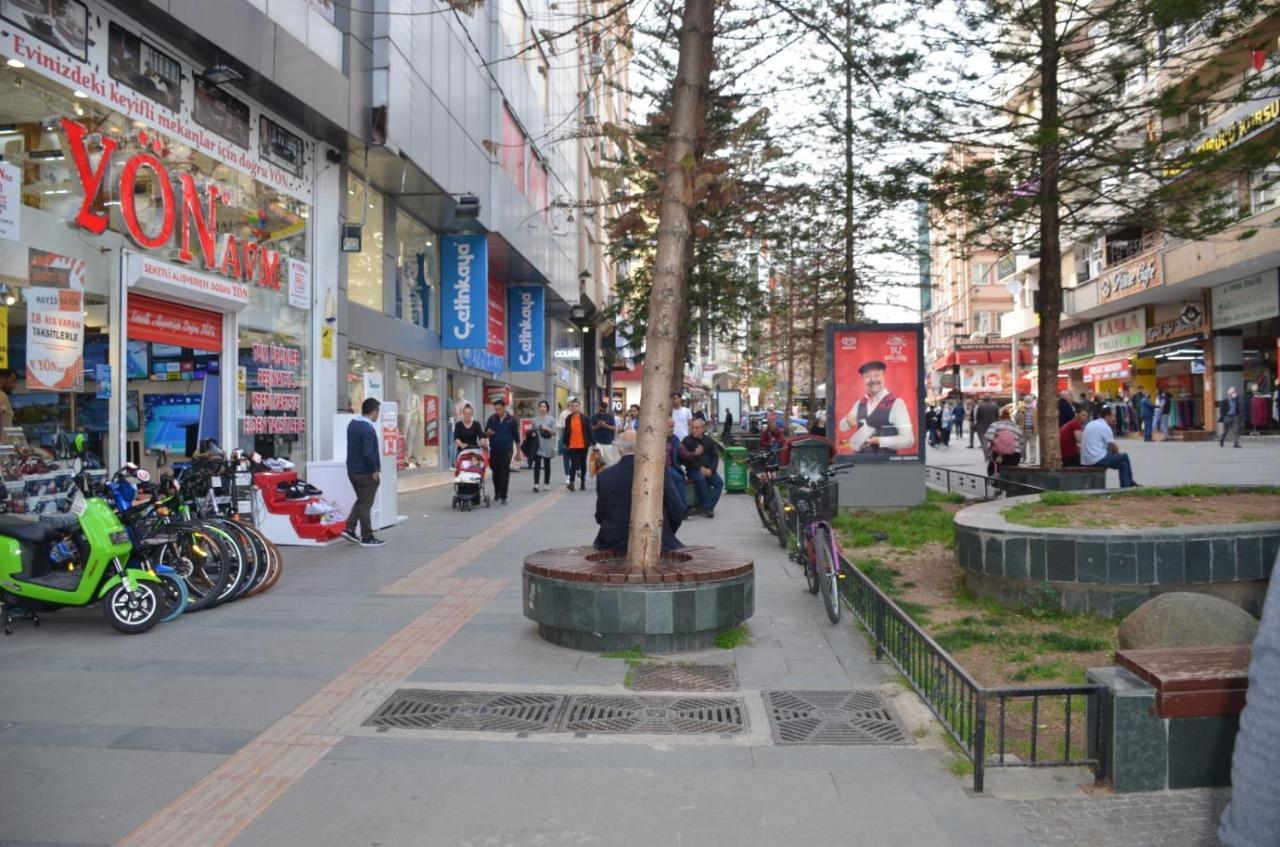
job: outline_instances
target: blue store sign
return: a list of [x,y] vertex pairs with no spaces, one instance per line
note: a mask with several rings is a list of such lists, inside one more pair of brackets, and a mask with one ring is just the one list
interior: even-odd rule
[[504,366],[503,358],[484,349],[458,350],[457,355],[460,366],[478,370],[497,377],[502,373]]
[[507,317],[508,321],[508,354],[510,358],[510,370],[514,372],[541,372],[545,365],[545,341],[544,337],[545,315],[545,289],[540,285],[508,285]]
[[443,349],[484,349],[487,345],[488,295],[487,239],[483,234],[445,236],[442,240],[442,311],[443,315],[442,344]]

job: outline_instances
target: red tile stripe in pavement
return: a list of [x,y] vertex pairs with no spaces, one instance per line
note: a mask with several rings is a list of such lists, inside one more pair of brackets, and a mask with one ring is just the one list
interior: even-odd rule
[[[230,843],[342,740],[343,732],[355,725],[498,594],[509,583],[507,579],[441,578],[438,571],[431,580],[419,579],[398,593],[444,594],[439,601],[259,735],[206,776],[118,842],[117,847],[217,847]],[[548,507],[553,497],[510,515],[491,530],[484,543],[465,542],[423,568],[421,572],[444,559],[447,574],[456,571]]]
[[412,595],[442,593],[436,588],[442,578],[451,576],[462,567],[477,558],[479,554],[495,547],[531,520],[556,504],[568,492],[562,489],[551,492],[548,496],[513,513],[491,526],[474,539],[454,547],[402,578],[380,590],[379,595]]

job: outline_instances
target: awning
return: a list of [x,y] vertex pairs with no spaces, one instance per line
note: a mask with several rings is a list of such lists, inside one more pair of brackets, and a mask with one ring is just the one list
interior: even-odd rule
[[[960,365],[1006,364],[1012,363],[1012,352],[1009,345],[994,349],[964,349],[958,350],[953,354],[954,362],[950,361],[951,357],[934,364],[935,370],[953,363]],[[1019,347],[1019,364],[1030,364],[1032,351],[1024,347]]]
[[1205,337],[1199,334],[1174,340],[1140,349],[1136,355],[1140,358],[1147,358],[1166,355],[1175,351],[1192,350],[1203,352],[1205,344]]
[[945,370],[955,365],[956,363],[956,354],[953,352],[933,362],[932,370]]

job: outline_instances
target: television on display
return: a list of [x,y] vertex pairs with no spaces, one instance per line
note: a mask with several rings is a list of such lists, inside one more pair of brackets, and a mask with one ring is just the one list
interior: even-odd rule
[[127,341],[126,350],[126,379],[147,379],[150,372],[149,368],[148,343],[143,341]]
[[187,455],[188,427],[198,424],[200,419],[201,399],[200,394],[147,394],[144,399],[144,445],[147,450],[161,449],[174,454]]
[[153,358],[161,359],[174,358],[181,358],[182,354],[182,348],[178,346],[158,343],[151,344],[151,351]]
[[97,398],[89,394],[79,395],[77,403],[76,427],[80,431],[88,433],[105,433],[109,431],[109,400]]
[[87,333],[84,338],[83,355],[84,370],[87,378],[91,377],[95,370],[96,365],[105,365],[109,364],[108,349],[108,337],[101,333]]
[[139,432],[141,429],[140,418],[140,402],[141,400],[139,391],[128,391],[126,394],[125,413],[126,419],[126,430],[129,432]]

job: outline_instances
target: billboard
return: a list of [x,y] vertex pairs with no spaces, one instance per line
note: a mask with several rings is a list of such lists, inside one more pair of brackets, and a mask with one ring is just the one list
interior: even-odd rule
[[507,311],[509,370],[516,372],[541,372],[545,366],[545,342],[544,337],[545,315],[545,290],[542,285],[511,285],[507,287],[508,306]]
[[837,462],[920,462],[924,459],[921,431],[924,404],[923,333],[921,324],[862,324],[858,325],[827,325],[829,431],[835,441]]
[[484,234],[445,236],[442,240],[442,349],[485,350],[488,345],[488,326],[489,322],[487,240]]

